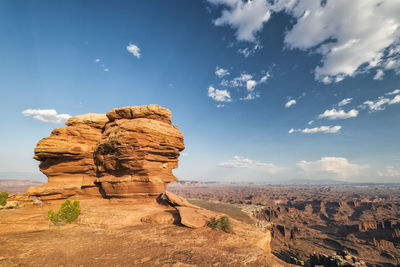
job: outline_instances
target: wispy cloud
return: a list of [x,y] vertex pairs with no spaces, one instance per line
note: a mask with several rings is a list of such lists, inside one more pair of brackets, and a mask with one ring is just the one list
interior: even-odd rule
[[337,110],[334,108],[330,110],[325,110],[324,113],[321,114],[317,117],[320,118],[325,118],[331,120],[346,119],[350,118],[357,117],[359,113],[358,110],[353,109],[347,112],[346,112],[343,110]]
[[342,126],[322,126],[318,127],[301,129],[297,129],[291,128],[288,132],[289,134],[298,132],[301,133],[311,134],[316,133],[337,133],[341,130]]
[[400,89],[396,89],[392,91],[385,94],[386,95],[395,95],[400,94]]
[[127,51],[139,59],[141,56],[141,52],[140,48],[136,45],[132,44],[130,44],[126,46]]
[[367,106],[371,112],[374,112],[384,110],[389,105],[397,104],[400,103],[400,90],[398,89],[395,90],[391,92],[385,94],[387,95],[391,95],[398,94],[391,99],[387,97],[382,96],[377,99],[378,100],[370,101],[366,101],[363,103],[364,107]]
[[339,107],[344,106],[350,103],[351,103],[352,99],[353,98],[346,98],[344,99],[338,103],[338,105]]
[[55,109],[26,109],[21,113],[25,116],[31,116],[35,119],[43,122],[50,123],[58,124],[65,123],[71,116],[68,114],[58,114]]
[[215,89],[214,87],[210,86],[209,85],[208,92],[208,96],[214,100],[220,102],[231,102],[231,96],[228,90],[223,90]]
[[250,47],[247,47],[238,49],[238,53],[243,55],[246,59],[247,58],[253,55],[258,51],[262,49],[263,47],[258,41],[254,46]]
[[110,69],[111,68],[107,67],[105,63],[104,64],[100,58],[97,58],[93,61],[97,64],[99,65],[97,66],[101,66],[100,67],[104,72],[108,72]]
[[267,162],[263,162],[249,159],[241,156],[236,155],[230,160],[223,162],[222,162],[217,165],[221,167],[236,168],[261,169],[264,170],[269,173],[276,173],[284,169],[283,167],[276,166],[275,164]]

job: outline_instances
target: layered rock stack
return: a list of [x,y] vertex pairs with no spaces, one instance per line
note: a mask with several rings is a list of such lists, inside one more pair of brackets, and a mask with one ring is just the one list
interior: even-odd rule
[[67,127],[54,130],[49,137],[40,140],[35,149],[35,154],[34,158],[40,161],[39,169],[48,177],[48,183],[41,186],[35,186],[28,189],[27,193],[40,199],[59,199],[78,195],[92,197],[115,198],[155,198],[164,192],[168,183],[177,179],[172,173],[173,169],[178,167],[178,158],[184,147],[184,137],[177,127],[171,125],[171,111],[156,105],[116,108],[105,114],[86,114],[70,118],[66,123]]

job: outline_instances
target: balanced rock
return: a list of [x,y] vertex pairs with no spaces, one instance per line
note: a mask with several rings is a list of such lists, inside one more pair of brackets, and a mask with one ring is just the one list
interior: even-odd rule
[[40,199],[54,199],[65,198],[76,195],[109,198],[113,197],[122,198],[155,198],[164,192],[168,183],[177,179],[172,173],[173,168],[178,167],[178,158],[180,153],[184,148],[184,137],[177,127],[171,125],[171,111],[156,105],[146,105],[148,106],[126,107],[114,109],[106,114],[88,114],[72,117],[66,123],[67,127],[53,130],[50,136],[41,140],[37,145],[34,158],[40,161],[39,169],[48,177],[48,183],[41,186],[35,186],[28,189],[27,193]]

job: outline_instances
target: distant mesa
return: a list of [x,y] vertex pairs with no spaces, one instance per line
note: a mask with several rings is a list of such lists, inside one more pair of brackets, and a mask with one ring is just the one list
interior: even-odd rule
[[50,200],[66,198],[73,196],[108,198],[156,198],[164,192],[168,183],[177,179],[172,173],[173,169],[178,167],[178,159],[180,152],[185,148],[183,135],[176,126],[171,126],[171,112],[167,109],[157,105],[138,106],[117,108],[113,109],[106,114],[95,114],[91,113],[72,117],[66,123],[66,127],[53,130],[50,136],[39,141],[34,152],[34,158],[40,161],[39,169],[48,177],[48,183],[40,186],[34,186],[28,189],[27,194],[43,200]]

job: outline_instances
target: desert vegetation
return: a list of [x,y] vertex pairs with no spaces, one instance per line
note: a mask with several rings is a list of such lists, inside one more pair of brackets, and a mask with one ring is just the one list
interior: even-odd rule
[[0,204],[1,206],[5,206],[7,202],[8,194],[7,192],[0,192]]
[[232,232],[232,225],[230,220],[228,216],[223,216],[218,219],[214,218],[210,219],[212,220],[208,223],[208,226],[214,229],[219,229],[225,232],[230,233]]
[[56,225],[61,225],[74,222],[78,217],[80,214],[80,202],[78,201],[71,202],[70,200],[66,200],[66,201],[62,203],[60,209],[56,212],[52,211],[54,210],[49,210],[47,215],[51,221],[52,222]]

